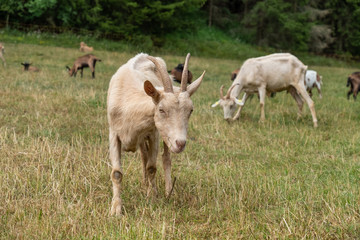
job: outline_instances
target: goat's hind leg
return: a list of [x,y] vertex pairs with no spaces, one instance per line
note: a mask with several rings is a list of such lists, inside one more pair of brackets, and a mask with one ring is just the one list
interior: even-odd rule
[[259,91],[260,105],[261,114],[260,118],[260,122],[264,122],[265,120],[265,109],[264,111],[265,106],[265,102],[266,90],[265,86],[261,86],[258,90]]
[[113,196],[111,210],[111,215],[117,215],[117,216],[121,214],[122,203],[121,198],[121,184],[123,175],[122,171],[121,158],[121,142],[116,133],[114,132],[110,129],[109,137],[110,147],[109,145],[110,154],[110,158],[112,167],[111,178],[113,185]]

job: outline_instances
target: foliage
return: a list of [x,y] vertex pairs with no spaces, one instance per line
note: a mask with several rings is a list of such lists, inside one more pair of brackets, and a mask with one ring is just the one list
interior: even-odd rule
[[2,0],[0,4],[0,22],[13,23],[48,25],[54,27],[63,27],[75,32],[85,29],[93,32],[95,36],[125,41],[132,44],[140,44],[144,43],[149,47],[162,47],[175,35],[194,35],[206,28],[212,28],[219,29],[237,41],[246,42],[250,44],[274,48],[278,51],[309,51],[319,54],[351,54],[355,56],[360,56],[360,2],[356,0],[333,0],[329,1],[309,0],[167,0],[146,0],[142,1],[128,0],[80,0],[76,1],[66,0],[22,0],[18,1],[10,0]]

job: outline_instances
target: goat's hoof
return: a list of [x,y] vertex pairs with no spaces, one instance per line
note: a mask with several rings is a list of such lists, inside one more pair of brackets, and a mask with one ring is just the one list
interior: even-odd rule
[[112,216],[121,216],[122,211],[121,210],[122,206],[121,199],[119,198],[117,198],[112,200],[111,212],[110,212]]
[[314,128],[317,128],[318,126],[317,122],[314,122]]

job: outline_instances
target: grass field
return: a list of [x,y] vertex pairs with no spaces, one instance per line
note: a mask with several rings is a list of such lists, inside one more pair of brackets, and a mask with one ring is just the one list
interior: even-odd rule
[[[190,68],[195,76],[199,76],[203,69],[207,70],[204,82],[193,98],[195,108],[189,124],[188,141],[185,151],[178,155],[172,154],[173,164],[173,177],[177,178],[173,194],[169,200],[165,198],[163,172],[159,158],[157,181],[159,196],[155,199],[147,199],[142,180],[141,158],[138,153],[127,153],[123,155],[124,170],[123,189],[124,215],[120,218],[109,216],[112,191],[108,150],[108,128],[106,116],[106,97],[109,80],[119,66],[126,62],[133,54],[105,51],[93,52],[103,60],[96,67],[96,79],[92,79],[89,69],[84,69],[84,78],[70,78],[65,71],[65,65],[70,65],[76,57],[81,55],[78,49],[10,43],[6,43],[7,68],[0,67],[0,239],[288,239],[360,239],[360,127],[360,103],[346,100],[346,81],[348,74],[357,69],[344,67],[308,66],[323,75],[323,99],[319,99],[316,90],[313,97],[320,126],[314,130],[309,108],[304,106],[304,117],[297,121],[297,107],[295,102],[287,93],[278,93],[275,98],[266,98],[266,123],[259,123],[260,111],[256,97],[247,103],[238,122],[229,124],[222,119],[222,110],[209,108],[211,104],[218,99],[220,84],[230,87],[230,72],[241,65],[241,61],[193,57],[190,61]],[[38,73],[22,72],[21,61],[29,61],[42,70]],[[166,61],[169,69],[184,60],[184,56],[162,56]]]

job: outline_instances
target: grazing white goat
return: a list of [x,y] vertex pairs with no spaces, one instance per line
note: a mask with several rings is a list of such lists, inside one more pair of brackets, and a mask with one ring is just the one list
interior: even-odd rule
[[[239,118],[242,107],[250,95],[259,92],[261,113],[260,121],[265,121],[265,116],[264,108],[265,102],[265,97],[267,92],[279,92],[287,89],[296,101],[299,109],[299,117],[301,115],[303,104],[302,97],[306,101],[310,109],[313,119],[314,127],[317,127],[317,120],[315,110],[314,103],[306,91],[304,83],[307,66],[302,63],[298,58],[288,53],[278,53],[256,58],[252,58],[245,61],[241,68],[232,85],[229,89],[225,97],[224,97],[222,92],[223,86],[221,88],[221,99],[211,106],[214,107],[221,105],[224,111],[224,118],[227,120],[233,119],[234,120]],[[242,102],[236,98],[242,90],[245,92]],[[233,118],[232,117],[236,109],[235,108],[236,104],[240,105],[239,110]]]
[[6,62],[4,56],[5,52],[5,48],[3,44],[1,42],[0,44],[0,58],[2,59],[4,67],[5,65],[6,67]]
[[91,47],[87,46],[87,44],[83,42],[80,42],[80,46],[79,50],[82,52],[91,52],[93,51],[93,47]]
[[322,76],[319,75],[316,71],[312,70],[307,70],[306,73],[305,81],[306,89],[308,92],[310,97],[312,97],[312,88],[315,87],[316,87],[319,94],[319,97],[322,98],[321,90],[322,80]]
[[[148,195],[157,193],[155,181],[156,165],[160,135],[164,143],[164,151],[162,156],[165,179],[166,196],[169,196],[172,190],[170,152],[179,153],[184,150],[187,136],[188,121],[193,110],[193,104],[190,98],[201,84],[205,71],[198,79],[188,86],[186,81],[182,81],[181,88],[173,86],[166,69],[166,65],[163,59],[140,53],[121,66],[111,79],[108,91],[107,104],[107,111],[109,126],[110,158],[112,166],[111,178],[113,185],[113,196],[111,210],[111,214],[120,215],[122,206],[121,199],[121,185],[123,174],[121,160],[121,151],[135,151],[140,148],[143,167],[143,176],[144,182],[148,188]],[[187,79],[189,54],[186,58],[182,79]]]

